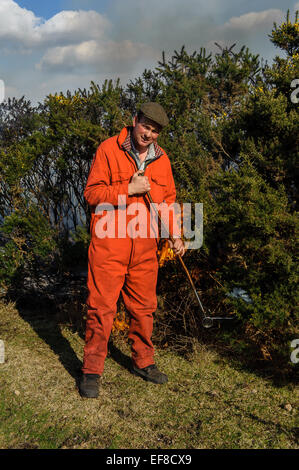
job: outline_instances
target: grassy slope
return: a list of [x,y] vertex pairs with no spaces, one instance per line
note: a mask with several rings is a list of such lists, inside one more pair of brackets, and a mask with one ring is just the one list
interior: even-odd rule
[[27,316],[22,318],[12,305],[4,307],[0,305],[0,338],[4,339],[6,347],[6,362],[0,366],[0,448],[115,448],[181,449],[200,448],[298,448],[296,420],[295,387],[291,384],[278,388],[268,381],[229,363],[229,361],[204,348],[199,348],[190,362],[166,350],[157,352],[156,362],[169,376],[168,384],[161,386],[147,383],[137,377],[131,375],[125,366],[128,362],[129,349],[125,341],[118,341],[117,346],[120,350],[117,361],[111,356],[107,358],[104,375],[102,379],[100,397],[95,400],[82,399],[78,394],[75,379],[82,359],[83,339],[66,327],[57,328],[55,321],[48,317]]

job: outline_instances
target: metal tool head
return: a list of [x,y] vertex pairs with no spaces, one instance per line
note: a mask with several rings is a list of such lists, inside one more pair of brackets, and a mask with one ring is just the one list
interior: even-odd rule
[[213,318],[212,318],[209,316],[205,316],[202,320],[202,324],[204,328],[208,329],[212,327],[213,325]]
[[[234,319],[232,318],[234,317],[229,317],[213,316],[210,310],[209,309],[205,310],[202,308],[201,308],[202,312],[201,311],[202,321],[202,326],[207,329],[212,327],[215,321],[230,320]],[[202,307],[202,303],[201,306]]]
[[214,322],[217,321],[229,320],[233,320],[234,319],[233,317],[229,317],[209,316],[205,315],[202,319],[202,324],[204,328],[210,328],[212,327]]

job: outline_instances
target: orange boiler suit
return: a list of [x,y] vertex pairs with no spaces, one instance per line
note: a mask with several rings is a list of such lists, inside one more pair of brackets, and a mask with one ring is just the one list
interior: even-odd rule
[[[117,309],[117,302],[121,291],[126,308],[130,315],[130,324],[128,337],[131,342],[132,360],[136,368],[144,368],[154,363],[154,349],[151,339],[153,328],[153,314],[157,308],[156,287],[158,270],[157,249],[157,238],[150,236],[150,211],[143,195],[128,196],[128,185],[134,173],[138,170],[136,162],[131,154],[131,127],[124,127],[118,136],[107,139],[98,147],[92,163],[84,195],[91,209],[91,222],[90,226],[91,238],[88,255],[88,289],[86,330],[82,373],[102,375],[107,351],[107,347]],[[155,203],[165,202],[168,206],[175,202],[176,191],[169,159],[163,149],[154,142],[155,158],[149,161],[144,173],[150,181],[152,198]],[[143,225],[147,227],[141,236],[133,236],[128,228],[131,220],[137,231]],[[108,225],[109,214],[114,221],[115,234],[101,235]],[[146,215],[145,219],[141,217],[135,225],[137,211],[142,208]],[[169,224],[173,227],[174,216]],[[122,196],[121,205],[119,198],[120,194]]]

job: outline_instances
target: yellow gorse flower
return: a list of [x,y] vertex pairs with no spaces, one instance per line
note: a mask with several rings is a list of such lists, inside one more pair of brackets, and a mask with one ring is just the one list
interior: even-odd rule
[[165,262],[169,260],[173,260],[175,257],[174,251],[169,247],[169,244],[167,240],[166,242],[164,242],[161,248],[161,249],[158,250],[158,255],[159,259],[158,264],[159,262],[159,267],[162,267],[165,263]]
[[113,334],[117,334],[119,332],[123,332],[129,329],[129,324],[125,316],[125,313],[123,312],[118,312],[114,320],[114,322],[112,328],[112,332]]
[[66,105],[78,104],[85,100],[84,99],[84,98],[76,94],[73,96],[69,98],[68,98],[63,95],[56,95],[58,94],[52,95],[50,93],[49,97],[56,100],[59,104]]

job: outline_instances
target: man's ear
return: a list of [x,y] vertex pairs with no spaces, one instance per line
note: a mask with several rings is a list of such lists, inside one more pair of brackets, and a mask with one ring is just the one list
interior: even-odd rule
[[137,115],[133,117],[133,122],[132,120],[133,124],[133,127],[135,127],[137,123],[138,119],[137,121]]

